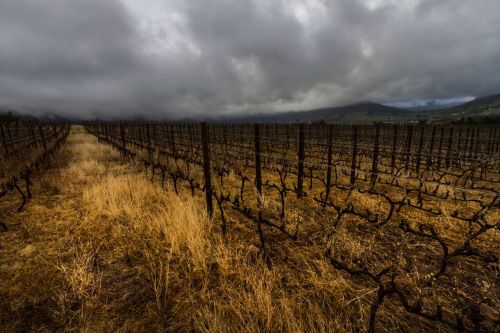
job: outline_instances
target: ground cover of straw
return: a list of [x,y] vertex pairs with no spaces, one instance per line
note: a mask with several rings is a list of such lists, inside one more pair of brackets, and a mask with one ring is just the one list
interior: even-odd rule
[[[6,221],[9,230],[0,234],[0,331],[10,332],[23,331],[117,331],[286,332],[316,332],[363,331],[367,327],[370,305],[377,287],[366,281],[358,281],[333,268],[325,257],[324,229],[318,228],[318,234],[295,242],[269,232],[270,241],[279,242],[279,246],[272,246],[273,266],[271,270],[260,257],[258,236],[252,223],[238,218],[236,214],[227,214],[230,223],[227,235],[222,237],[218,215],[210,219],[205,212],[202,194],[192,197],[187,190],[176,195],[169,185],[163,188],[146,176],[109,146],[103,145],[80,127],[74,127],[55,164],[36,184],[33,199],[21,213],[10,215]],[[449,331],[448,327],[420,320],[405,313],[393,302],[387,301],[379,310],[379,331]],[[352,227],[332,246],[362,258],[371,237],[374,244],[382,235]],[[288,213],[306,226],[314,223],[315,215],[300,219],[300,209],[296,208]],[[356,240],[356,233],[365,237],[363,249]],[[496,282],[484,276],[481,281],[491,284]],[[487,241],[495,243],[494,236],[489,234]],[[398,260],[406,258],[402,253]]]

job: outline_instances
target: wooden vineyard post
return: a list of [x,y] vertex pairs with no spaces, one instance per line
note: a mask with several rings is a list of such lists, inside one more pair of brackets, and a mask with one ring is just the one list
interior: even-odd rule
[[297,174],[297,198],[301,198],[303,195],[303,188],[304,166],[304,160],[305,156],[304,145],[304,124],[300,124],[299,127],[298,153]]
[[[174,126],[172,123],[170,126],[170,139],[171,151],[171,155],[174,159],[176,155],[175,150],[175,141]],[[207,126],[205,122],[205,127]],[[202,131],[203,129],[203,124],[202,126]],[[208,137],[207,135],[207,139],[208,141]]]
[[358,128],[355,124],[352,128],[352,148],[353,146],[352,153],[351,169],[350,176],[350,186],[353,187],[355,186],[356,174],[357,151],[358,132]]
[[420,170],[421,158],[423,146],[424,136],[425,126],[423,125],[421,125],[420,130],[420,135],[418,147],[416,163],[416,171],[418,177],[418,175]]
[[[152,122],[150,127],[151,135],[151,147],[153,150],[153,152],[155,148],[154,147],[158,146],[158,132],[157,134],[158,125],[156,122]],[[193,144],[189,145],[192,146],[192,145]]]
[[373,186],[374,186],[378,175],[378,165],[379,147],[380,129],[380,125],[377,124],[375,127],[375,134],[373,150],[371,179],[372,185]]
[[469,143],[468,153],[467,156],[470,163],[470,159],[474,158],[473,157],[473,153],[474,139],[474,128],[472,128],[470,132]]
[[468,151],[470,135],[470,129],[471,128],[467,127],[465,138],[465,141],[462,149],[463,151],[462,156],[466,159],[468,156]]
[[37,139],[36,136],[35,131],[33,125],[30,125],[30,130],[32,138],[33,144],[34,147],[38,147]]
[[150,126],[148,122],[146,125],[146,134],[147,144],[148,156],[148,160],[151,161],[152,159],[152,147],[151,143]]
[[258,193],[258,198],[257,198],[259,205],[262,203],[262,188],[261,165],[261,150],[260,135],[259,124],[255,124],[254,128],[255,154],[255,183],[256,189]]
[[481,148],[480,142],[480,128],[477,128],[476,131],[476,139],[475,146],[473,159],[477,159],[478,153]]
[[288,124],[286,124],[286,143],[287,141],[286,148],[289,149],[290,147],[290,125]]
[[210,153],[209,148],[209,139],[208,126],[206,122],[201,122],[201,141],[203,153],[203,163],[204,175],[205,189],[207,209],[209,216],[213,215],[212,191],[211,178]]
[[412,142],[413,130],[413,126],[411,125],[409,125],[407,129],[407,137],[405,153],[405,169],[406,171],[410,169],[410,158]]
[[393,134],[392,150],[391,155],[391,166],[392,172],[394,172],[396,159],[397,140],[398,134],[398,125],[394,125]]
[[[141,127],[142,131],[141,138],[141,142],[143,146],[142,148],[147,147],[148,145],[148,132],[149,128],[147,123],[143,123]],[[148,148],[148,152],[149,154],[149,150]]]
[[244,148],[244,144],[243,129],[243,125],[239,125],[240,142],[240,154],[243,154]]
[[227,139],[227,130],[226,125],[222,125],[223,135],[224,153],[225,151],[226,156],[228,155],[228,151],[227,144],[228,140]]
[[194,139],[196,132],[196,128],[194,124],[191,124],[190,134],[191,136],[191,149],[192,153],[195,153],[196,151],[195,141]]
[[328,146],[327,169],[326,180],[325,199],[323,205],[324,208],[329,198],[330,192],[331,182],[332,162],[333,146],[332,148],[333,140],[333,125],[329,124],[327,128],[327,142]]
[[122,147],[125,151],[126,147],[126,142],[125,131],[124,126],[122,122],[120,122],[120,134],[122,143]]
[[444,137],[444,127],[441,127],[440,136],[440,138],[438,150],[437,170],[439,171],[441,168],[442,153],[442,149]]
[[102,123],[104,124],[102,125],[104,129],[104,138],[107,139],[108,139],[108,128],[106,123]]
[[465,134],[461,149],[460,150],[461,156],[460,163],[466,164],[469,158],[471,153],[469,150],[471,149],[473,132],[473,128],[467,127],[466,132],[464,127],[464,130]]
[[9,153],[8,144],[7,145],[4,129],[3,124],[0,124],[0,131],[2,138],[3,144],[5,151],[6,155],[10,154]]
[[450,167],[451,161],[451,155],[453,143],[453,135],[454,129],[455,128],[451,127],[449,133],[449,137],[447,151],[445,163],[446,170],[447,169]]
[[47,150],[46,140],[45,139],[45,135],[43,129],[43,125],[41,125],[40,127],[39,125],[39,130],[44,150]]
[[488,155],[489,154],[491,153],[491,148],[493,132],[493,128],[490,127],[489,129],[487,145],[486,151]]
[[6,127],[6,131],[7,133],[9,138],[9,142],[12,143],[13,141],[12,135],[11,131],[10,126],[8,126]]
[[496,153],[500,151],[500,130],[499,132],[497,128],[495,128],[494,142],[494,146],[493,151],[494,152]]
[[459,163],[460,157],[461,156],[462,144],[463,143],[462,140],[463,128],[461,127],[459,127],[458,139],[457,146],[457,151],[456,156],[454,162],[456,166],[457,164],[455,163]]

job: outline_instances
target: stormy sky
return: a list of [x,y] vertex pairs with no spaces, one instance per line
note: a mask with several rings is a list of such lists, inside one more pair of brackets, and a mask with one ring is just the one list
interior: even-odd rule
[[0,106],[9,106],[37,112],[49,110],[60,115],[90,117],[110,116],[158,118],[297,110],[340,105],[367,100],[388,103],[404,103],[422,100],[464,98],[500,92],[500,1],[496,0],[160,0],[0,0]]

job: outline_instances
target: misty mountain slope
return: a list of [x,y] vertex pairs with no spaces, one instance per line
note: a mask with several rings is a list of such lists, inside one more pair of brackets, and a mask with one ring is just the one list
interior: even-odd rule
[[344,106],[317,109],[313,110],[277,113],[273,114],[257,114],[244,117],[227,118],[224,120],[258,122],[320,122],[318,121],[351,123],[381,121],[387,122],[390,121],[401,121],[411,115],[413,111],[409,111],[372,102],[365,102]]
[[265,114],[259,114],[223,119],[234,121],[263,122],[317,122],[322,121],[336,123],[361,123],[384,122],[388,123],[397,122],[416,122],[420,121],[439,122],[445,122],[458,121],[463,118],[465,119],[470,118],[475,119],[489,117],[500,117],[500,94],[496,94],[477,98],[469,102],[446,109],[415,111],[393,107],[371,102],[367,102],[338,107],[323,108],[306,111],[290,112],[278,113],[269,115]]
[[471,118],[471,119],[492,118],[496,118],[500,117],[500,94],[495,94],[476,98],[476,99],[458,106],[442,110],[434,111],[428,111],[422,112],[422,115],[430,121],[454,121]]

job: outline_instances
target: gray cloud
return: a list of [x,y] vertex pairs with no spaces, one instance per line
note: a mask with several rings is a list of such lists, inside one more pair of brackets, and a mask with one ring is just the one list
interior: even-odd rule
[[386,102],[489,94],[498,90],[500,83],[500,3],[496,0],[405,0],[309,0],[243,1],[221,0],[143,0],[0,0],[0,104],[36,110],[51,110],[61,115],[112,116],[180,117],[241,112],[267,112],[345,104],[362,100]]

